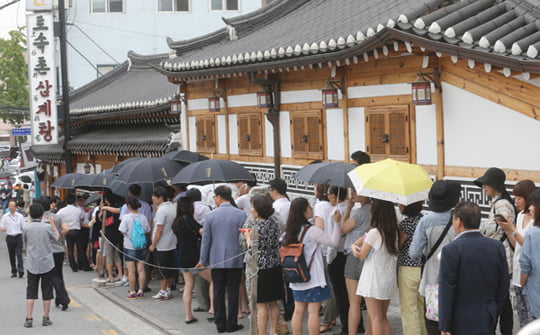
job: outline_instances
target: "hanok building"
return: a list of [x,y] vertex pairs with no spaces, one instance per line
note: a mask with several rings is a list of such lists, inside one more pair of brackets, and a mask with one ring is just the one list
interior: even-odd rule
[[387,157],[423,165],[433,177],[457,179],[464,182],[464,197],[480,201],[486,200],[470,180],[481,175],[490,165],[504,168],[510,181],[530,178],[540,182],[540,156],[528,153],[527,146],[540,141],[540,124],[537,120],[540,106],[540,62],[537,57],[540,46],[538,1],[486,0],[443,1],[375,0],[279,0],[253,13],[225,20],[226,27],[211,34],[187,41],[168,41],[173,54],[156,68],[178,86],[186,101],[181,118],[184,148],[214,157],[238,161],[250,168],[263,181],[279,175],[287,180],[293,192],[304,193],[308,187],[291,177],[297,169],[313,160],[348,160],[351,153],[357,150],[367,151],[376,161]]
[[[129,52],[127,61],[105,75],[70,93],[70,121],[72,135],[67,145],[67,149],[72,155],[73,171],[83,173],[98,173],[129,157],[157,157],[165,154],[167,148],[174,149],[182,145],[176,134],[179,132],[179,119],[178,114],[171,113],[171,101],[177,90],[177,86],[166,81],[163,76],[152,69],[151,63],[159,63],[166,55],[142,56]],[[66,173],[64,144],[62,139],[58,145],[40,146],[32,146],[33,153],[42,161],[42,167],[46,173],[46,184],[50,185],[58,177]]]

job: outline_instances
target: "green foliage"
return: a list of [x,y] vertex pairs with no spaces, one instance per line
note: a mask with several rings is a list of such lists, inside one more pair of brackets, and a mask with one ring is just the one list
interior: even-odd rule
[[[25,49],[26,41],[25,37],[21,30],[14,30],[9,32],[10,39],[0,39],[0,106],[5,106],[23,108],[28,108],[29,102],[29,97],[27,71],[27,65],[23,53]],[[29,118],[22,115],[19,110],[0,109],[0,117],[6,122],[20,124]]]

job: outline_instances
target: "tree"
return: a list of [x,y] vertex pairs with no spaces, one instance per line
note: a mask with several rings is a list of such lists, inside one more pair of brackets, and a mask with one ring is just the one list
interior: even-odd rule
[[21,30],[14,30],[9,32],[10,39],[0,39],[0,117],[6,122],[17,124],[22,123],[29,118],[29,114],[20,112],[23,110],[28,110],[29,98],[27,71],[27,65],[23,53],[25,49],[26,41],[25,37]]

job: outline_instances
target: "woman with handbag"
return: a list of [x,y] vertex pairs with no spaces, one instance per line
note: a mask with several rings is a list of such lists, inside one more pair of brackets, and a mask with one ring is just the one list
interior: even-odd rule
[[[258,332],[259,335],[267,334],[267,329],[268,319],[270,316],[270,334],[276,334],[279,318],[280,311],[277,302],[282,296],[283,288],[282,271],[279,256],[279,239],[281,230],[279,225],[273,218],[274,211],[271,199],[265,196],[254,196],[251,200],[251,214],[255,220],[254,226],[258,231],[258,255],[257,264],[258,268],[257,277],[257,295],[256,300]],[[251,245],[251,229],[244,231],[248,246]]]
[[322,301],[330,298],[330,290],[326,278],[320,244],[336,248],[340,239],[340,226],[333,230],[333,235],[329,235],[316,226],[310,224],[308,220],[312,218],[313,214],[313,210],[306,198],[297,198],[292,201],[286,226],[283,244],[285,246],[302,242],[304,245],[303,254],[306,261],[310,265],[309,269],[310,279],[306,282],[289,283],[292,290],[295,306],[292,321],[292,329],[294,335],[302,335],[302,323],[304,314],[307,309],[308,312],[308,332],[310,335],[319,334],[319,312]]
[[391,333],[391,327],[387,316],[387,312],[391,299],[397,291],[396,273],[398,249],[398,228],[396,215],[393,203],[386,201],[374,199],[371,211],[371,228],[365,236],[358,239],[351,247],[354,255],[364,261],[365,259],[356,294],[361,296],[365,299],[369,321],[366,332],[375,335],[386,335]]

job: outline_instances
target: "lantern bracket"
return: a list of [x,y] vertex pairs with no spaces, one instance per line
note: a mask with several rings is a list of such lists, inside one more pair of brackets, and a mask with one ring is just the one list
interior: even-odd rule
[[440,81],[440,74],[438,69],[436,68],[433,69],[433,72],[422,72],[420,68],[419,68],[417,73],[417,77],[414,83],[423,82],[430,82],[434,84],[436,90],[441,88]]
[[345,87],[344,83],[344,79],[342,76],[340,80],[327,80],[327,87],[325,88],[334,88],[338,89],[341,93],[343,95],[345,95],[344,88]]
[[213,97],[217,97],[221,98],[226,102],[227,102],[227,98],[225,90],[214,90],[213,93]]

